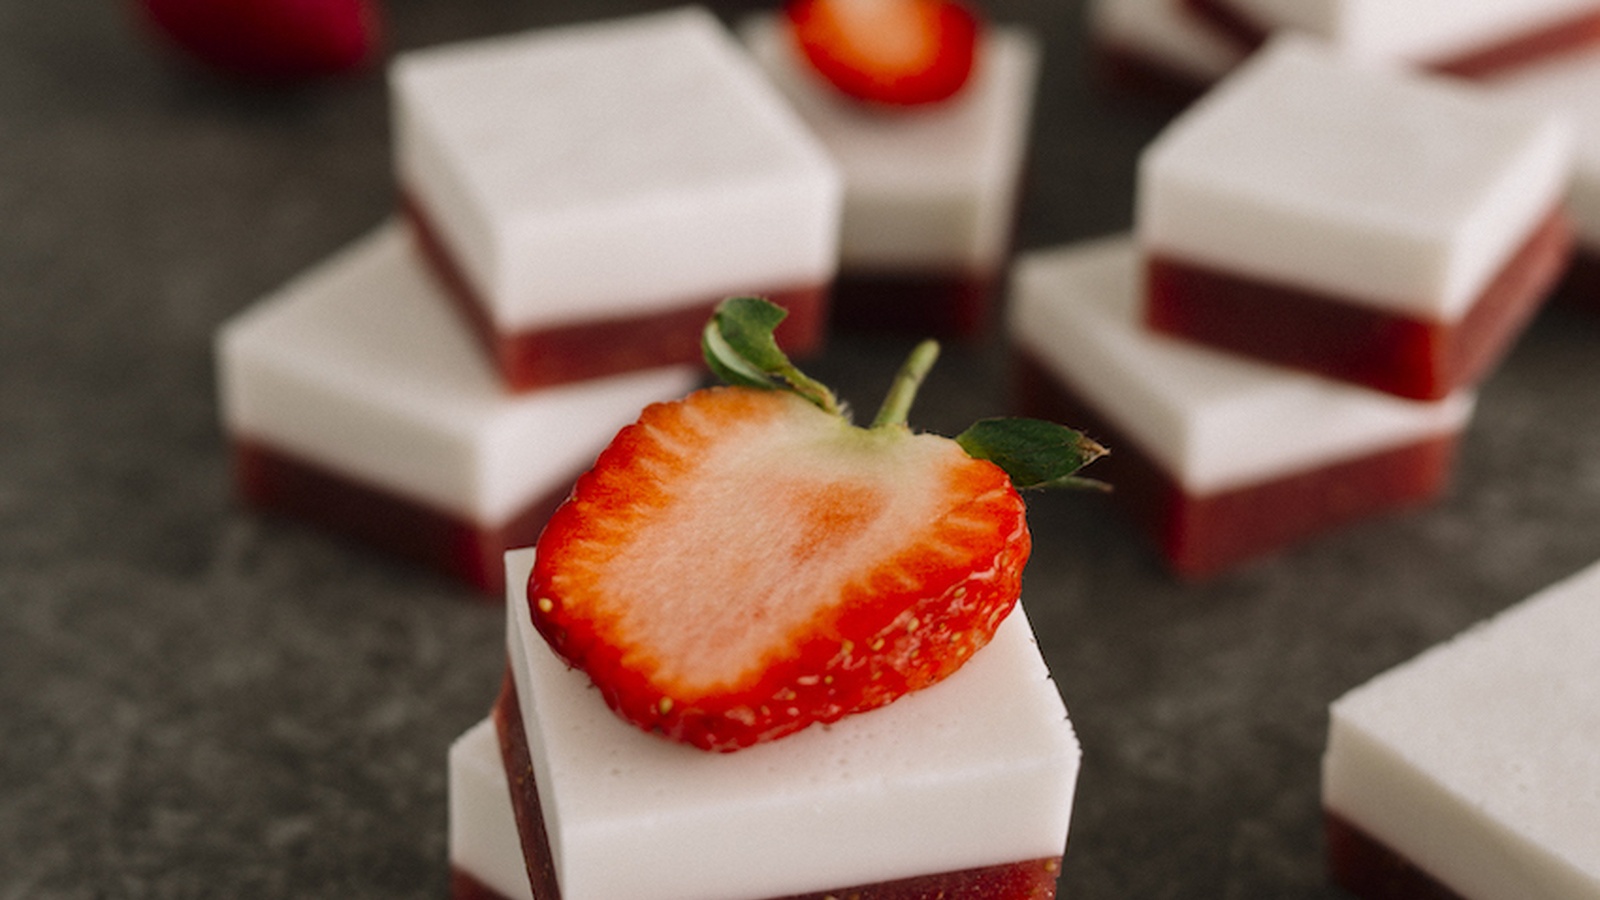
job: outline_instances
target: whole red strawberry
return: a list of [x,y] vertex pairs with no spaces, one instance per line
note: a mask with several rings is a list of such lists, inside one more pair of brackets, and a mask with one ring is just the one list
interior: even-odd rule
[[653,405],[616,437],[540,536],[528,593],[533,622],[557,654],[587,674],[616,713],[647,730],[706,749],[733,750],[888,703],[948,676],[986,643],[1015,604],[1031,543],[1017,484],[1084,483],[1071,474],[1104,450],[1074,431],[1032,420],[986,420],[956,439],[914,433],[903,423],[912,397],[938,351],[930,341],[913,354],[871,428],[850,424],[831,392],[795,369],[770,338],[783,310],[743,297],[723,304],[706,333],[707,361],[735,386],[706,389],[674,402]]
[[376,0],[136,0],[144,15],[166,36],[193,57],[212,68],[245,79],[261,81],[292,81],[342,73],[362,66],[375,55],[381,43],[381,16]]
[[800,52],[826,80],[850,97],[866,102],[902,106],[936,103],[954,96],[967,82],[974,68],[981,35],[979,16],[958,0],[789,0],[784,12]]

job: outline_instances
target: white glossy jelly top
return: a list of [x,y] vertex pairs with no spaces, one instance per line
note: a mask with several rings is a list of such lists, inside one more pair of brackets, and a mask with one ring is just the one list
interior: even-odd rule
[[1486,83],[1489,90],[1509,100],[1563,113],[1570,117],[1576,128],[1576,160],[1567,204],[1581,242],[1595,250],[1600,250],[1600,49],[1581,53],[1566,54],[1535,66],[1529,66]]
[[1423,63],[1443,61],[1501,43],[1596,10],[1594,0],[1227,0],[1228,4],[1264,26],[1296,28],[1328,40],[1348,52],[1365,57]]
[[1523,603],[1351,691],[1332,705],[1328,747],[1323,766],[1324,805],[1431,874],[1465,898],[1600,899],[1600,565],[1595,565],[1535,595]]
[[404,189],[416,197],[497,322],[511,330],[673,305],[729,293],[767,292],[828,282],[836,269],[841,180],[826,154],[714,15],[690,7],[632,17],[483,39],[403,54],[391,68],[397,174]]
[[1221,77],[1241,62],[1246,54],[1177,0],[1089,0],[1088,22],[1097,42],[1133,52],[1201,82],[1207,82]]
[[448,755],[448,826],[449,860],[453,867],[467,873],[507,900],[533,900],[494,722],[486,717],[452,742]]
[[1140,162],[1136,219],[1140,240],[1153,250],[1204,265],[1443,323],[1457,321],[1561,199],[1570,175],[1571,133],[1561,117],[1493,100],[1467,86],[1381,67],[1360,67],[1340,60],[1307,40],[1280,37],[1244,64],[1170,125],[1145,152]]
[[1474,398],[1465,392],[1434,402],[1408,400],[1225,353],[1148,330],[1142,323],[1141,259],[1133,242],[1123,235],[1020,256],[1013,270],[1008,327],[1010,339],[1056,373],[1065,385],[1109,420],[1190,494],[1205,495],[1305,471],[1439,435],[1456,434],[1467,424]]
[[525,591],[532,550],[507,553],[508,644],[563,900],[604,900],[647,896],[655,900],[733,900],[786,896],[925,874],[1059,856],[1065,846],[1081,753],[1071,723],[1020,608],[1004,621],[995,638],[952,677],[880,709],[733,753],[709,753],[645,733],[612,714],[581,672],[564,667],[531,625]]
[[901,110],[863,107],[826,84],[800,55],[785,25],[773,15],[759,15],[747,20],[741,32],[752,53],[822,141],[842,170],[846,186],[841,241],[842,265],[891,270],[927,267],[984,271],[999,265],[1009,251],[1015,205],[1026,152],[1041,50],[1032,34],[1016,27],[989,27],[972,78],[955,98],[932,107]]
[[464,324],[416,258],[404,228],[389,222],[224,324],[217,338],[222,416],[228,429],[364,482],[486,525],[498,525],[585,468],[618,430],[650,402],[680,396],[693,388],[699,373],[691,366],[659,369],[517,395],[505,392]]

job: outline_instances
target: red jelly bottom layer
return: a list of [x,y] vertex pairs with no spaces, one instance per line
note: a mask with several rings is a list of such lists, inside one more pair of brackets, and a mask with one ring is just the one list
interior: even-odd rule
[[843,271],[834,285],[830,312],[832,325],[843,331],[881,333],[952,339],[974,339],[986,333],[994,318],[995,297],[999,294],[998,276],[988,273],[964,272],[927,272],[911,273]]
[[359,481],[254,440],[236,437],[233,442],[234,475],[239,495],[252,507],[308,522],[455,577],[490,596],[504,596],[504,551],[534,544],[544,524],[570,491],[571,481],[529,504],[502,526],[484,526]]
[[1325,809],[1324,816],[1326,851],[1330,876],[1336,884],[1363,900],[1467,900],[1439,882],[1405,858],[1338,815]]
[[[515,332],[502,332],[490,318],[488,309],[421,208],[408,196],[402,196],[402,208],[421,254],[490,357],[492,365],[510,390],[523,391],[638,370],[701,361],[701,331],[723,296],[689,299],[669,309],[614,318],[604,318]],[[779,343],[792,358],[818,353],[825,340],[829,303],[829,285],[821,284],[796,287],[767,286],[768,292],[752,290],[786,309],[789,314],[775,332]]]
[[[1497,74],[1553,56],[1577,51],[1600,44],[1600,11],[1586,11],[1571,17],[1450,56],[1424,62],[1421,67],[1441,73],[1470,78],[1480,78]],[[1243,48],[1253,50],[1262,45],[1270,35],[1270,29],[1236,8],[1226,0],[1179,0]]]
[[[992,900],[1053,900],[1062,858],[1054,857],[853,886],[843,886],[825,891],[779,898],[749,898],[753,900]],[[514,682],[508,672],[494,708],[493,716],[535,900],[559,900],[560,892],[556,880]],[[476,900],[490,894],[455,893],[452,900]],[[469,877],[462,890],[484,889]]]
[[1095,463],[1095,477],[1114,486],[1111,496],[1150,537],[1169,566],[1181,578],[1203,579],[1340,526],[1383,513],[1418,505],[1437,497],[1448,486],[1458,444],[1455,435],[1445,435],[1208,495],[1192,495],[1099,411],[1060,383],[1054,374],[1028,353],[1017,351],[1012,362],[1013,391],[1021,414],[1072,424],[1112,449],[1111,454]]
[[1253,279],[1154,253],[1147,261],[1146,322],[1155,330],[1404,397],[1428,400],[1442,399],[1457,388],[1476,384],[1498,363],[1563,275],[1571,256],[1573,233],[1567,217],[1558,210],[1550,215],[1486,287],[1459,322],[1447,324],[1382,311],[1325,294]]

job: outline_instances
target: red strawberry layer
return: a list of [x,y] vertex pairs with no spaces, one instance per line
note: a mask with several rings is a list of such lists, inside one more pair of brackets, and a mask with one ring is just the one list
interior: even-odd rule
[[568,493],[565,485],[534,499],[503,524],[492,525],[467,519],[371,484],[246,436],[235,436],[233,443],[234,478],[240,498],[258,509],[302,520],[459,579],[493,599],[503,597],[505,574],[503,557],[506,550],[533,544],[550,515]]
[[898,429],[863,431],[787,392],[720,387],[646,409],[638,422],[622,431],[546,527],[529,587],[534,624],[559,655],[588,673],[612,708],[636,725],[703,748],[730,750],[873,708],[944,678],[984,644],[1014,604],[1030,545],[1021,499],[999,467],[969,457],[948,439]]
[[1458,388],[1474,386],[1493,370],[1552,291],[1568,265],[1574,242],[1572,224],[1560,208],[1551,212],[1480,293],[1460,322],[1446,323],[1383,311],[1357,301],[1225,271],[1154,252],[1147,261],[1146,322],[1156,330],[1257,358],[1412,399],[1439,400]]

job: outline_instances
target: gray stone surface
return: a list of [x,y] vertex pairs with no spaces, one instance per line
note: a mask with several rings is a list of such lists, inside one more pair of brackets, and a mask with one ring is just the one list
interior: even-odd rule
[[[210,336],[223,319],[379,222],[391,208],[386,97],[381,73],[280,93],[240,89],[174,64],[137,31],[126,4],[65,0],[0,5],[0,897],[443,897],[446,888],[444,748],[489,707],[502,666],[500,613],[452,584],[295,525],[259,519],[234,504],[215,409]],[[1349,687],[1600,556],[1600,321],[1549,309],[1485,387],[1452,493],[1435,508],[1357,526],[1203,586],[1173,583],[1126,524],[1095,498],[1051,495],[1032,502],[1038,552],[1028,575],[1027,600],[1086,747],[1085,765],[1062,893],[1065,898],[1338,897],[1323,878],[1316,783],[1328,701]],[[1099,96],[1085,76],[1079,4],[1057,0],[996,0],[994,17],[1033,24],[1049,42],[1021,244],[1040,248],[1128,226],[1134,155],[1162,123],[1159,111]],[[400,48],[645,9],[645,1],[394,0],[390,42]],[[999,345],[950,349],[920,407],[920,424],[945,432],[1004,405]],[[863,403],[874,403],[906,344],[841,338],[814,370]]]

